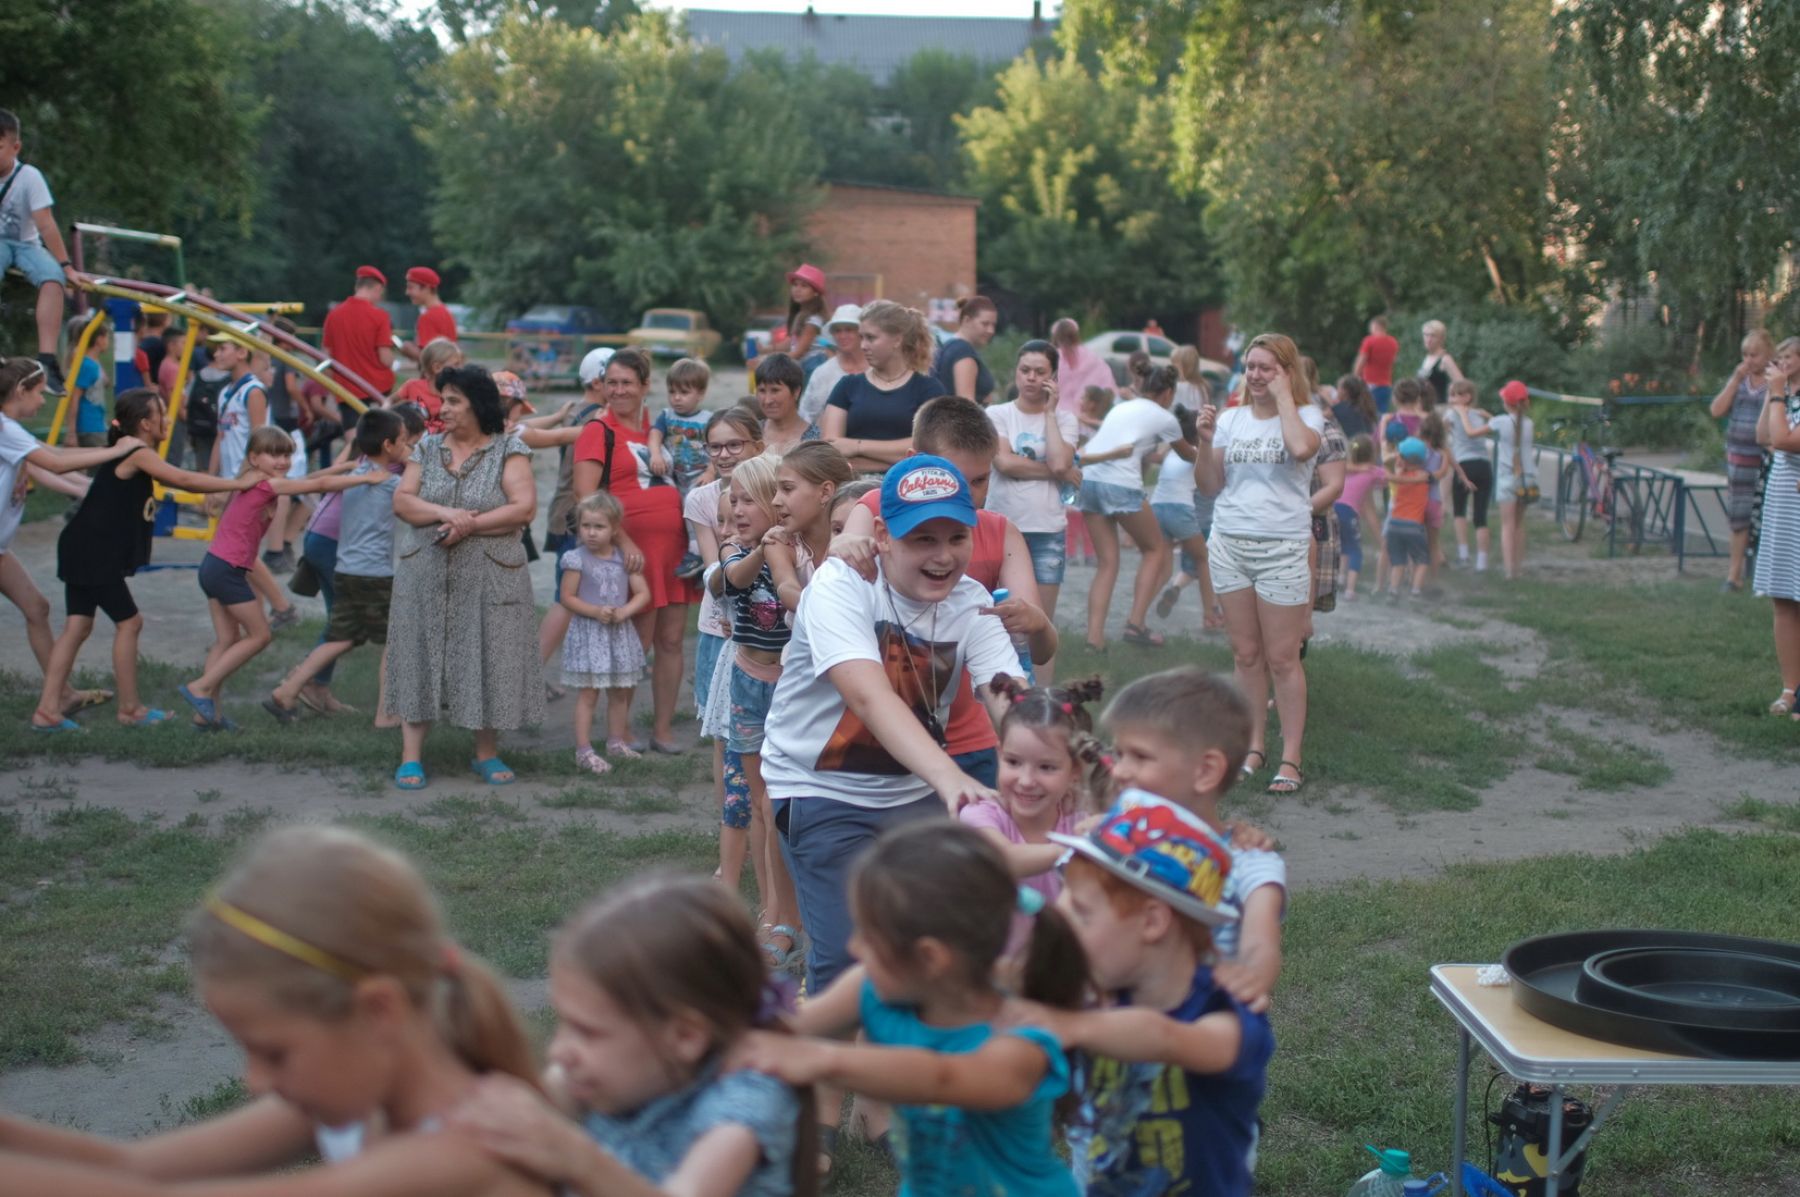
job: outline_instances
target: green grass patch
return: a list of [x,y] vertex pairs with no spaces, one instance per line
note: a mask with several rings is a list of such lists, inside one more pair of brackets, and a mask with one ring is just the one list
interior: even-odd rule
[[1567,728],[1552,725],[1547,733],[1551,748],[1539,755],[1535,763],[1539,769],[1574,777],[1579,789],[1611,792],[1632,788],[1660,785],[1673,776],[1673,771],[1661,757],[1652,751],[1613,744]]
[[1595,710],[1610,696],[1641,712],[1644,702],[1684,726],[1707,731],[1727,744],[1782,763],[1800,763],[1800,749],[1789,721],[1768,718],[1765,707],[1779,687],[1770,640],[1768,604],[1742,595],[1720,595],[1711,580],[1685,579],[1653,584],[1612,585],[1580,582],[1521,581],[1504,588],[1471,590],[1462,601],[1537,632],[1550,649],[1546,675],[1566,671],[1594,679],[1582,700],[1567,705]]
[[34,483],[27,494],[21,521],[27,523],[54,518],[60,519],[71,508],[73,501],[70,497]]
[[1800,833],[1800,806],[1773,803],[1746,796],[1722,811],[1728,818],[1761,824],[1785,832]]

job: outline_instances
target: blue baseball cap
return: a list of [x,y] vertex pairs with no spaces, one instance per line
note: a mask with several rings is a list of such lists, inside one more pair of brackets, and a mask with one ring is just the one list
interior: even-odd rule
[[957,468],[945,458],[929,455],[916,455],[898,462],[885,473],[881,489],[880,514],[891,535],[901,538],[929,519],[947,518],[972,528],[977,523],[976,512],[966,480]]
[[1428,449],[1424,441],[1416,437],[1408,437],[1398,445],[1398,454],[1404,460],[1412,462],[1423,462],[1427,460],[1428,454]]

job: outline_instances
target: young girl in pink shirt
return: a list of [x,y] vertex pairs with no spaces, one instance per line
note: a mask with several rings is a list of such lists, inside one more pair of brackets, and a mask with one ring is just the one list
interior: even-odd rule
[[199,572],[200,587],[208,599],[215,635],[201,676],[177,688],[180,695],[196,712],[195,726],[203,730],[233,730],[236,725],[220,716],[217,703],[223,682],[271,643],[272,633],[248,577],[280,496],[343,491],[355,486],[377,484],[389,477],[384,470],[353,476],[342,474],[356,465],[350,461],[301,479],[286,478],[295,446],[287,431],[267,424],[251,431],[241,474],[261,476],[252,487],[234,494],[220,518]]

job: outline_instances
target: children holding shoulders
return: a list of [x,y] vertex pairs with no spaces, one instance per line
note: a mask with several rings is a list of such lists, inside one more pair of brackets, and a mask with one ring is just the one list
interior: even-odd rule
[[[0,1117],[0,1191],[110,1197],[217,1192],[223,1179],[245,1197],[365,1197],[427,1191],[449,1197],[523,1197],[549,1194],[544,1182],[494,1158],[470,1137],[437,1132],[482,1075],[507,1074],[527,1084],[534,1075],[528,1039],[498,978],[448,938],[429,890],[409,862],[356,833],[332,827],[292,826],[267,835],[195,913],[188,930],[189,955],[201,998],[244,1050],[251,1105],[193,1126],[127,1143]],[[290,1171],[316,1153],[328,1167]]]
[[810,1145],[813,1105],[809,1091],[792,1089],[772,1077],[728,1069],[724,1063],[757,1028],[778,1026],[783,1004],[769,979],[749,919],[737,896],[705,878],[653,876],[630,883],[581,911],[558,933],[550,957],[549,1000],[558,1017],[541,1090],[513,1076],[490,1075],[451,1123],[523,1171],[582,1197],[644,1197],[664,1193],[696,1197],[811,1197],[818,1185]]
[[761,763],[808,936],[808,992],[819,994],[848,966],[849,914],[844,901],[848,865],[881,832],[992,795],[991,789],[963,771],[948,753],[944,723],[964,674],[983,691],[997,674],[1017,671],[1017,655],[1000,620],[984,617],[992,596],[966,575],[977,511],[968,483],[950,460],[921,454],[904,460],[884,477],[874,529],[875,563],[873,580],[835,557],[821,565],[802,595],[786,659],[766,723]]
[[1525,509],[1535,498],[1536,480],[1535,426],[1529,415],[1529,390],[1517,379],[1508,382],[1500,390],[1504,410],[1490,424],[1498,449],[1495,473],[1495,499],[1501,510],[1503,566],[1507,580],[1519,578],[1526,544]]
[[1476,405],[1477,387],[1467,378],[1451,382],[1446,419],[1454,468],[1453,495],[1454,528],[1459,565],[1469,561],[1469,529],[1472,522],[1476,549],[1474,569],[1478,572],[1486,572],[1490,545],[1488,511],[1493,489],[1494,477],[1486,440],[1493,435],[1488,414]]
[[418,437],[409,436],[404,419],[392,409],[370,408],[361,415],[354,435],[353,450],[360,461],[348,476],[359,481],[370,475],[376,480],[366,487],[346,490],[338,499],[338,527],[327,625],[320,643],[271,692],[261,705],[283,725],[298,719],[300,694],[323,670],[362,643],[375,643],[383,648],[377,714],[378,725],[397,726],[386,710],[386,641],[394,574],[395,534],[393,498]]
[[[648,436],[649,468],[653,474],[672,478],[684,503],[689,494],[706,479],[711,468],[704,442],[710,414],[701,410],[710,381],[710,371],[703,361],[686,357],[672,364],[666,378],[668,404],[653,420]],[[687,551],[676,568],[677,577],[697,578],[704,567],[691,529]]]
[[1077,1172],[1089,1196],[1176,1192],[1203,1197],[1246,1197],[1250,1193],[1261,1101],[1275,1041],[1266,1017],[1229,992],[1214,961],[1214,936],[1239,920],[1228,898],[1233,852],[1194,812],[1140,790],[1127,790],[1085,837],[1055,835],[1071,852],[1059,905],[1083,946],[1103,1007],[1079,1011],[1046,1011],[1034,1016],[1068,1048],[1085,1053],[1082,1082],[1083,1116],[1070,1142]]
[[33,730],[49,733],[79,730],[79,725],[64,715],[62,698],[79,651],[94,628],[97,612],[104,611],[115,627],[112,657],[120,724],[148,728],[171,718],[168,711],[149,708],[140,701],[137,682],[138,644],[143,622],[126,580],[149,562],[153,537],[154,485],[158,482],[175,489],[206,493],[242,490],[255,484],[251,476],[228,480],[175,468],[162,459],[154,448],[165,436],[167,412],[155,388],[127,389],[116,401],[110,435],[115,446],[130,440],[134,448],[96,467],[89,491],[59,535],[57,548],[58,576],[65,584],[66,623],[51,653],[38,706],[31,719]]
[[1087,965],[1066,921],[1033,890],[1020,890],[997,847],[970,827],[915,823],[885,834],[857,863],[848,892],[857,919],[853,943],[861,965],[802,1006],[793,1025],[807,1035],[845,1035],[860,1027],[868,1045],[761,1035],[748,1040],[738,1062],[795,1084],[830,1084],[896,1104],[902,1197],[968,1192],[1073,1197],[1079,1190],[1053,1143],[1055,1106],[1070,1088],[1068,1064],[1058,1040],[1038,1027],[1020,1025],[1020,1002],[996,988],[993,972],[1006,946],[1015,908],[1035,912],[1021,988],[1026,1000],[1072,1009],[1086,990]]
[[287,477],[294,458],[294,443],[287,432],[271,424],[250,432],[240,474],[252,483],[232,496],[220,518],[199,572],[200,585],[209,602],[215,634],[202,675],[177,688],[182,698],[196,711],[195,725],[205,730],[233,730],[236,725],[221,716],[217,706],[223,682],[272,642],[271,626],[247,577],[257,563],[257,552],[279,496],[342,491],[358,486],[381,485],[389,475],[376,469],[352,477],[344,473],[355,465],[349,461],[300,480]]
[[1439,543],[1444,517],[1443,486],[1454,470],[1456,464],[1449,452],[1448,433],[1444,418],[1437,410],[1427,412],[1421,423],[1419,438],[1427,445],[1426,471],[1429,478],[1428,498],[1426,516],[1428,575],[1435,578],[1437,568],[1443,561]]
[[1409,436],[1398,444],[1389,476],[1392,494],[1384,536],[1386,556],[1391,568],[1388,580],[1391,597],[1397,603],[1402,597],[1402,583],[1409,566],[1411,571],[1409,598],[1420,599],[1430,560],[1430,546],[1427,525],[1431,476],[1428,469],[1429,449],[1424,440]]

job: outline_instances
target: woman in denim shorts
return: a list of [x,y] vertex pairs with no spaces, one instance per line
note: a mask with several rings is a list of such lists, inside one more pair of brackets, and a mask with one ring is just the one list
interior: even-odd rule
[[1098,561],[1088,600],[1087,644],[1103,651],[1105,622],[1120,568],[1120,528],[1130,535],[1142,554],[1123,637],[1126,642],[1151,647],[1163,645],[1163,637],[1144,627],[1151,602],[1170,569],[1171,551],[1148,504],[1143,483],[1143,459],[1152,450],[1167,444],[1184,460],[1193,460],[1196,450],[1182,436],[1180,424],[1170,410],[1178,376],[1171,366],[1153,368],[1146,377],[1143,396],[1115,403],[1082,453],[1082,483],[1078,507],[1085,516]]

